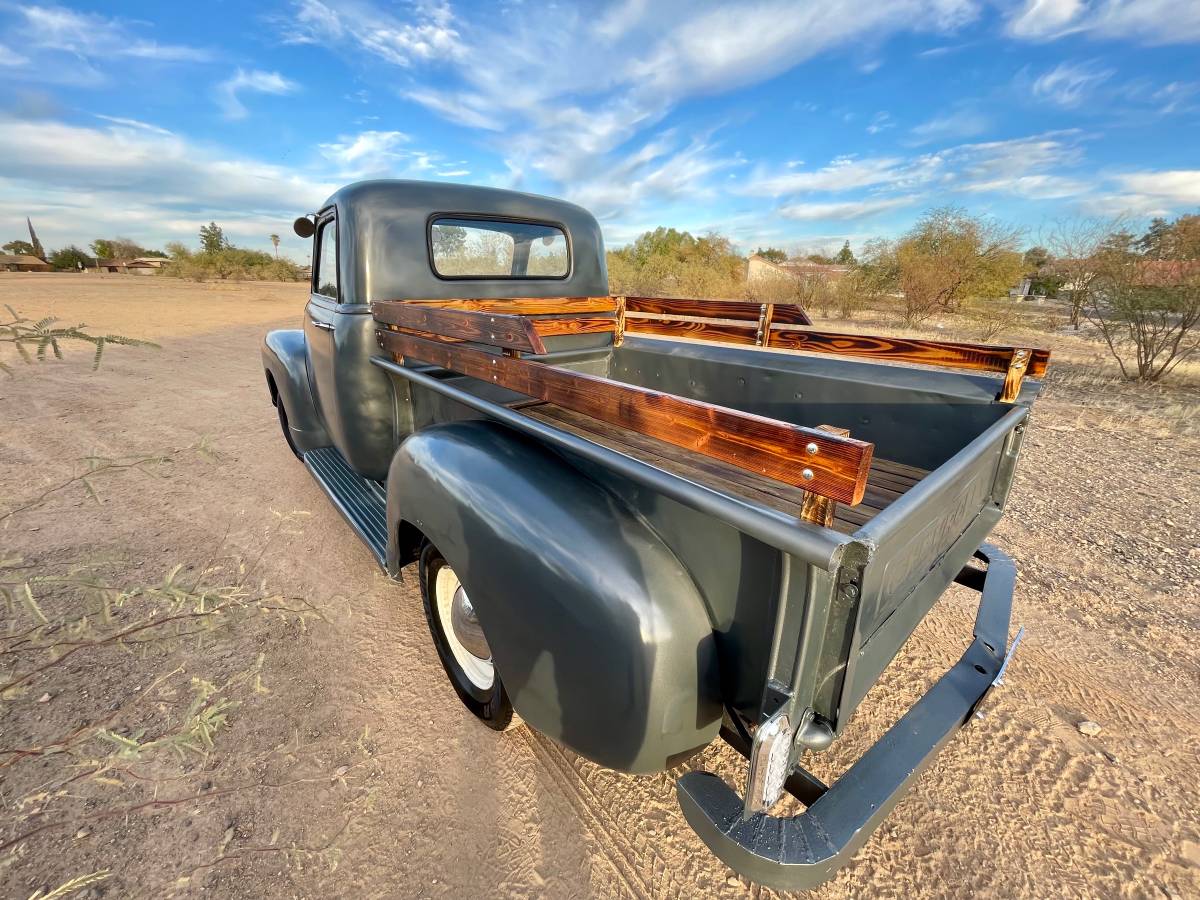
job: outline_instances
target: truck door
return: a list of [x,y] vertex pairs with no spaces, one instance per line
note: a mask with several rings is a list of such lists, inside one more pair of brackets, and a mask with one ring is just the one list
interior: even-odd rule
[[309,300],[305,308],[304,328],[309,374],[318,410],[325,424],[327,432],[337,441],[337,395],[334,368],[334,335],[337,325],[337,308],[339,304],[336,217],[332,210],[318,219],[313,248],[313,270]]
[[317,406],[331,440],[352,468],[367,478],[384,479],[395,447],[395,400],[390,380],[383,371],[370,364],[370,357],[379,352],[369,305],[356,298],[347,288],[346,267],[352,264],[339,249],[339,221],[334,208],[318,214],[314,239],[314,269],[304,323],[310,378]]

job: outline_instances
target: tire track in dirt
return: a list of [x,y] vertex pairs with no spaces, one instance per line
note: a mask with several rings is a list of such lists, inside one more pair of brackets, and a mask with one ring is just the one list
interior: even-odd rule
[[604,849],[616,851],[605,856],[631,897],[642,898],[656,896],[639,871],[636,850],[607,814],[603,803],[589,787],[562,752],[552,741],[522,726],[522,736],[535,757],[541,761],[546,771],[551,774],[574,813],[587,823],[594,834],[602,838],[599,842]]

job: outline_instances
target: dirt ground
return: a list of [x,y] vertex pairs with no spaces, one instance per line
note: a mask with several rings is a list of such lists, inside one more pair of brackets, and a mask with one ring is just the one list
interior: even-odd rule
[[[33,317],[47,315],[161,343],[161,349],[111,347],[97,373],[85,345],[67,346],[65,360],[22,366],[0,380],[0,586],[0,777],[0,896],[184,897],[736,897],[772,895],[733,876],[688,829],[676,805],[672,774],[638,778],[602,770],[523,726],[498,736],[468,718],[444,677],[427,631],[414,576],[391,583],[282,441],[265,388],[257,345],[267,328],[298,326],[305,297],[301,285],[200,285],[131,277],[0,275],[0,300]],[[1037,407],[1009,509],[993,538],[1021,568],[1013,620],[1027,631],[1006,680],[849,865],[816,893],[822,897],[1200,897],[1200,650],[1200,442],[1194,424],[1200,401],[1190,387],[1147,394],[1087,374],[1097,346],[1069,336],[1052,339],[1062,356]],[[835,778],[962,652],[974,614],[970,594],[955,588],[943,598],[860,709],[842,741],[812,763],[819,775]],[[734,753],[716,744],[686,766],[710,768],[738,784],[745,770]],[[1079,733],[1084,719],[1102,726],[1095,737]]]

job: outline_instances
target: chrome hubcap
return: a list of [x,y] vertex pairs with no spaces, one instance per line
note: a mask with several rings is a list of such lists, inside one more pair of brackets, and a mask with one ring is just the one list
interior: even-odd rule
[[455,635],[466,650],[478,659],[491,660],[491,652],[473,607],[461,583],[453,595],[451,605],[451,626]]
[[443,565],[438,571],[435,583],[436,606],[441,625],[454,658],[473,685],[482,690],[487,690],[494,684],[495,675],[491,652],[474,608],[457,576],[448,565]]

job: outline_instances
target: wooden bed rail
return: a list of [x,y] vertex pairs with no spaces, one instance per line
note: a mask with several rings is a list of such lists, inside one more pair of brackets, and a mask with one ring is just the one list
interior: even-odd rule
[[597,419],[801,488],[810,493],[851,505],[860,503],[865,492],[874,445],[846,437],[534,361],[505,356],[385,327],[376,331],[381,346],[397,357],[421,360]]
[[622,333],[644,333],[737,343],[765,347],[769,346],[774,325],[812,325],[811,320],[802,307],[796,304],[764,303],[737,300],[631,297],[622,297],[624,314]]
[[696,312],[686,312],[688,301],[660,301],[643,298],[626,298],[625,326],[622,333],[750,345],[765,348],[845,356],[880,362],[902,362],[997,373],[1006,376],[997,399],[1010,403],[1017,399],[1025,375],[1038,379],[1046,375],[1050,351],[1031,347],[977,345],[972,343],[816,331],[797,320],[796,307],[779,304],[761,304],[761,315],[753,322],[748,310],[758,305],[725,301],[692,301]]
[[[797,304],[755,303],[744,301],[611,296],[600,297],[506,298],[383,301],[372,304],[376,320],[415,335],[433,331],[445,340],[475,341],[517,352],[545,353],[542,336],[612,332],[614,345],[619,346],[627,333],[748,345],[764,348],[843,356],[873,361],[910,363],[1004,374],[998,400],[1011,403],[1018,398],[1024,377],[1041,378],[1046,374],[1050,351],[1031,347],[981,345],[959,342],[814,331],[806,312]],[[464,314],[487,314],[483,319]]]
[[513,298],[380,301],[371,304],[375,320],[409,333],[433,333],[450,341],[472,341],[519,352],[546,353],[541,337],[576,334],[613,333],[615,343],[618,329],[618,299],[611,297],[563,297],[559,298]]

